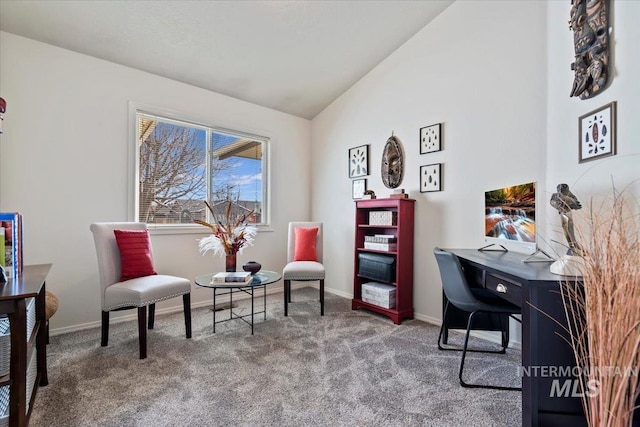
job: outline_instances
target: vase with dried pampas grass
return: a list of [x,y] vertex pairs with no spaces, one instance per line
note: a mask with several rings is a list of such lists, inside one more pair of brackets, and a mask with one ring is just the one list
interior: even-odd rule
[[602,201],[592,200],[583,212],[582,221],[576,221],[577,236],[582,243],[584,263],[580,266],[582,281],[568,281],[561,286],[571,343],[581,374],[582,402],[588,425],[595,427],[631,426],[637,394],[640,362],[640,217],[638,201],[627,191],[618,192],[614,187],[612,193]]

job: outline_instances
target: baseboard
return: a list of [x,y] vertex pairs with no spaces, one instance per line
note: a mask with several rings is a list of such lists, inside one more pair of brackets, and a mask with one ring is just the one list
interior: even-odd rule
[[414,313],[414,318],[439,327],[441,326],[441,319],[436,318],[418,313]]

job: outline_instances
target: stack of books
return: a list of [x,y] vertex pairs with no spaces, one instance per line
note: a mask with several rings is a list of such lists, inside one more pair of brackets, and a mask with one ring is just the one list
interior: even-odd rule
[[376,234],[372,236],[365,236],[364,247],[366,249],[378,250],[385,251],[397,251],[397,240],[396,236],[392,235],[380,234]]
[[213,275],[211,283],[214,284],[237,283],[242,284],[240,283],[248,284],[252,282],[253,278],[250,272],[220,272]]

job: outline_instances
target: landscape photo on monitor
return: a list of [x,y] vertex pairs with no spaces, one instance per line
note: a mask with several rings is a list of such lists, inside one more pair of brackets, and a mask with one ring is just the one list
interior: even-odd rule
[[485,192],[485,236],[494,238],[535,243],[535,182],[517,185]]

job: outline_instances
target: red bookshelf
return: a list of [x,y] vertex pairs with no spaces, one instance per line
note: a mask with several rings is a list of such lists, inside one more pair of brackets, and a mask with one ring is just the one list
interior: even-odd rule
[[[392,319],[395,324],[399,324],[405,319],[413,319],[413,270],[414,248],[414,199],[384,198],[386,199],[356,200],[355,225],[354,280],[352,309],[363,308],[387,316]],[[395,274],[391,281],[382,281],[376,278],[366,277],[359,274],[359,255],[362,253],[384,254],[395,258]],[[362,284],[372,281],[380,282],[394,286],[396,290],[395,308],[385,308],[362,300]],[[384,234],[396,236],[397,246],[395,251],[384,251],[364,248],[365,235]],[[369,224],[370,212],[390,211],[396,219],[393,225],[383,225]]]

